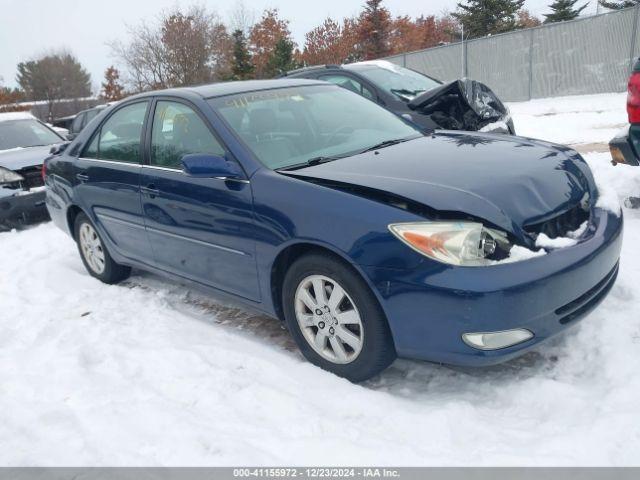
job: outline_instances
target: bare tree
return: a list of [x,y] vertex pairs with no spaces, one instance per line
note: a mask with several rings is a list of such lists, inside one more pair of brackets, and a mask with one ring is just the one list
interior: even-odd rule
[[137,26],[127,28],[130,39],[129,43],[114,42],[110,45],[115,56],[123,63],[133,89],[138,91],[204,83],[220,78],[229,68],[229,57],[232,43],[225,27],[216,14],[207,10],[200,6],[191,6],[186,11],[176,8],[160,15],[155,23],[151,25],[144,22]]
[[243,0],[237,0],[229,14],[229,23],[230,31],[240,30],[244,36],[248,38],[255,23],[256,14],[255,10],[248,8],[245,4]]

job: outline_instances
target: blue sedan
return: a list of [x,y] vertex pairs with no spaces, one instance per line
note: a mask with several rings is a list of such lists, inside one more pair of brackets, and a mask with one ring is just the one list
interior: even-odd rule
[[[604,298],[616,279],[622,235],[622,216],[597,206],[598,192],[590,169],[580,155],[569,148],[520,137],[445,131],[424,135],[401,118],[354,93],[323,82],[291,79],[287,80],[236,82],[144,93],[114,105],[89,124],[67,148],[45,162],[46,205],[54,222],[75,240],[88,273],[107,284],[123,281],[134,267],[177,278],[284,321],[304,356],[312,363],[352,381],[362,381],[380,372],[398,356],[459,365],[488,365],[511,359],[578,322]],[[555,248],[549,238],[571,236],[570,247]],[[539,239],[547,239],[547,249],[541,249]]]

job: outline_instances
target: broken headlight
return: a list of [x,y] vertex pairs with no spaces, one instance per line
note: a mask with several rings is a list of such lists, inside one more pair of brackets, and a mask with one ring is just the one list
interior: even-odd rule
[[510,249],[510,245],[504,233],[484,227],[481,223],[464,221],[436,222],[402,223],[389,225],[389,230],[402,241],[417,252],[439,262],[460,266],[480,266],[489,265],[491,261],[503,258]]
[[19,174],[3,167],[0,167],[0,184],[8,184],[22,181],[24,178]]

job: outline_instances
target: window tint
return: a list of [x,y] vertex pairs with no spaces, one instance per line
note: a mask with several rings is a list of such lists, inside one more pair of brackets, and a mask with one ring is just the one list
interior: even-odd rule
[[181,159],[185,154],[200,153],[210,154],[224,156],[224,149],[194,110],[187,106],[178,102],[158,101],[155,109],[151,139],[152,149],[151,164],[153,165],[171,168],[181,168]]
[[375,97],[371,91],[360,82],[353,78],[349,76],[337,74],[332,75],[327,75],[319,77],[320,80],[326,81],[337,85],[341,87],[359,94],[373,101]]
[[114,113],[102,126],[83,153],[84,158],[91,158],[120,161],[131,163],[140,163],[140,148],[141,136],[148,102],[141,102],[123,107]]

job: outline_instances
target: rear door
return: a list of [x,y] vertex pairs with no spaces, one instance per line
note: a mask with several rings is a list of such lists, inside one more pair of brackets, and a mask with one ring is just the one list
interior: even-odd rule
[[247,180],[227,180],[215,178],[193,178],[183,173],[180,160],[184,154],[201,153],[226,156],[229,161],[234,161],[195,106],[176,99],[160,99],[155,104],[148,142],[149,162],[143,167],[142,184],[142,203],[146,228],[157,266],[167,271],[254,300],[259,300],[257,272],[255,257],[255,232],[251,186]]
[[77,189],[78,194],[91,216],[104,231],[120,255],[147,263],[152,263],[153,259],[145,232],[140,195],[140,187],[144,126],[150,103],[149,99],[125,105],[114,111],[94,134],[77,161],[76,179],[79,183]]

